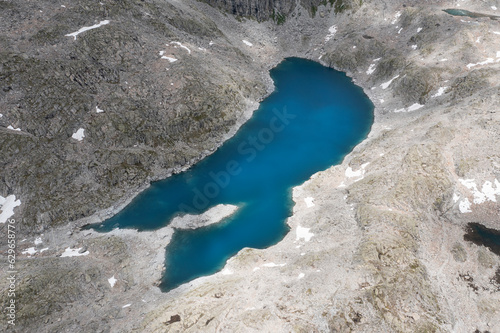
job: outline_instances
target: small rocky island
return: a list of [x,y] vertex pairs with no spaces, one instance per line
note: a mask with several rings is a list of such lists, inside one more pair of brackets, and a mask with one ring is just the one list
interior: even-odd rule
[[[0,208],[1,250],[6,259],[0,271],[1,312],[0,329],[7,332],[497,332],[500,328],[500,260],[498,253],[500,182],[500,20],[500,4],[495,0],[393,1],[389,0],[203,1],[144,0],[14,1],[0,1]],[[277,244],[266,249],[242,249],[219,273],[194,280],[164,294],[157,288],[164,268],[165,248],[175,231],[173,225],[154,231],[119,229],[103,234],[80,227],[102,221],[116,214],[150,183],[189,168],[230,138],[274,88],[268,71],[287,57],[302,57],[345,72],[375,103],[375,120],[369,136],[339,164],[317,174],[293,190],[293,214],[287,221],[291,231]],[[232,207],[217,207],[207,215],[176,221],[175,228],[189,228],[216,222],[234,211]],[[471,15],[443,12],[452,8]]]

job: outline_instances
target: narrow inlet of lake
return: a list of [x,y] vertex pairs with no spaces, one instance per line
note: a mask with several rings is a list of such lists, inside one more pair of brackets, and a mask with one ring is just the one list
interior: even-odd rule
[[244,247],[266,248],[280,241],[289,230],[285,220],[293,213],[292,188],[302,183],[315,173],[338,163],[358,144],[367,137],[373,122],[373,105],[361,88],[357,86],[344,73],[325,67],[318,63],[300,58],[287,58],[270,72],[275,85],[275,91],[261,103],[250,120],[244,124],[236,134],[211,155],[184,172],[154,183],[118,214],[100,224],[90,226],[100,232],[107,232],[115,228],[133,228],[140,231],[157,229],[168,225],[174,217],[186,214],[200,214],[219,204],[231,204],[240,207],[234,214],[217,224],[190,230],[176,230],[166,250],[165,271],[160,287],[164,291],[171,290],[198,277],[212,274],[220,270],[228,259]]

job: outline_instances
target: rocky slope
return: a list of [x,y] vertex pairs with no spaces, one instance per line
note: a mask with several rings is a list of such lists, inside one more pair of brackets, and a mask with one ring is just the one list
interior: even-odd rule
[[[2,174],[1,195],[13,194],[21,198],[23,227],[39,232],[51,226],[63,224],[95,213],[114,204],[124,196],[143,187],[150,180],[158,179],[192,163],[217,146],[243,117],[244,112],[254,107],[249,101],[258,99],[266,92],[260,76],[253,68],[250,59],[229,43],[213,21],[200,12],[181,4],[176,7],[164,2],[121,1],[64,3],[60,2],[14,3],[2,1],[2,30],[7,32],[2,38],[0,108]],[[110,23],[72,37],[67,35],[105,20]],[[71,137],[81,128],[84,134],[82,142]],[[223,64],[228,57],[236,61]]]
[[309,12],[311,16],[315,16],[319,6],[323,6],[329,12],[333,11],[336,14],[349,11],[356,10],[362,5],[363,1],[355,0],[308,0],[292,1],[276,0],[258,1],[254,0],[242,1],[212,0],[200,0],[213,6],[221,9],[235,16],[240,19],[245,18],[257,19],[259,21],[271,20],[279,25],[283,24],[291,15],[293,17],[294,11],[299,8],[305,9]]
[[[130,2],[127,8],[110,1],[99,5],[75,2],[73,12],[54,14],[63,3],[40,6],[26,2],[20,9],[2,1],[2,23],[9,35],[3,37],[1,114],[0,125],[20,127],[21,131],[1,130],[3,167],[0,195],[15,194],[22,202],[13,215],[29,230],[47,229],[37,242],[34,235],[19,243],[19,251],[32,247],[36,254],[20,254],[18,261],[18,324],[13,331],[62,332],[66,331],[139,332],[500,332],[499,258],[491,250],[464,240],[464,228],[471,221],[499,230],[500,198],[499,114],[500,22],[484,17],[474,18],[449,16],[441,10],[458,6],[475,12],[495,14],[497,1],[406,1],[364,1],[349,10],[336,11],[335,3],[288,3],[285,20],[264,20],[286,2],[210,1],[238,18],[200,2]],[[278,244],[265,250],[245,249],[229,260],[223,272],[196,280],[164,295],[154,286],[161,274],[164,249],[175,229],[167,227],[151,234],[117,230],[105,235],[77,231],[78,225],[107,216],[150,180],[189,164],[216,146],[248,116],[253,104],[270,92],[267,70],[287,56],[306,57],[347,72],[375,102],[375,122],[369,137],[338,165],[319,173],[294,191],[294,214],[288,221],[292,231]],[[66,26],[33,49],[35,34],[55,28],[56,23]],[[78,35],[76,40],[64,35],[109,18],[109,24]],[[71,134],[80,127],[87,129],[83,142],[72,141]],[[80,249],[79,257],[59,258],[66,248]],[[8,285],[3,277],[0,283],[4,301]],[[171,64],[159,54],[178,59]]]

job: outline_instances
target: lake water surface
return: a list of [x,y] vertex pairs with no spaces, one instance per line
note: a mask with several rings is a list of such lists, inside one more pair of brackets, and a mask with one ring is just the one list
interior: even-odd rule
[[124,209],[112,218],[91,227],[101,232],[106,232],[116,228],[133,228],[139,230],[154,230],[168,225],[173,217],[187,213],[199,214],[218,204],[231,204],[239,206],[238,212],[221,223],[192,230],[176,230],[170,243],[166,249],[166,270],[159,288],[166,292],[198,277],[212,274],[221,269],[229,258],[245,247],[264,248],[279,242],[288,232],[286,220],[292,213],[292,188],[304,182],[313,174],[341,162],[345,155],[366,137],[373,122],[373,105],[361,88],[355,85],[345,74],[323,66],[315,62],[298,58],[287,58],[271,71],[276,90],[261,103],[250,120],[243,125],[234,137],[227,141],[215,152],[186,171],[155,183],[137,197]]
[[479,246],[484,246],[490,249],[494,253],[500,257],[500,230],[488,228],[483,225],[479,223],[474,223],[472,222],[467,224],[466,232],[464,235],[464,240],[472,242]]
[[485,14],[481,13],[473,12],[467,10],[461,9],[453,8],[451,9],[444,9],[443,11],[451,15],[456,16],[461,16],[475,18],[482,18],[486,17],[491,19],[492,20],[499,20],[500,16],[494,15]]

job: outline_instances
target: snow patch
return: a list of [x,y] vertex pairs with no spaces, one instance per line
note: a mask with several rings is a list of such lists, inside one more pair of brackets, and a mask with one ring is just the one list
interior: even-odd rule
[[37,250],[33,247],[31,247],[27,249],[26,250],[21,252],[23,254],[28,254],[30,256],[35,255],[33,254],[37,253]]
[[254,45],[252,43],[246,40],[242,40],[242,42],[248,46],[252,47]]
[[14,215],[14,208],[19,206],[21,205],[21,201],[16,199],[15,195],[8,195],[8,196],[4,198],[5,197],[0,196],[0,223],[4,223],[10,218]]
[[395,113],[406,112],[410,112],[415,111],[425,106],[418,103],[416,103],[407,108],[403,108],[394,110]]
[[276,264],[273,262],[269,263],[267,263],[262,265],[262,267],[283,267],[287,264],[286,263],[280,264]]
[[467,65],[467,68],[470,69],[473,67],[478,66],[480,66],[492,63],[494,62],[494,59],[492,58],[488,58],[487,60],[474,64],[471,63]]
[[233,271],[227,268],[225,268],[222,272],[221,270],[222,275],[232,275],[233,273]]
[[491,6],[491,9],[496,11],[497,9],[497,7],[495,6]]
[[309,232],[310,228],[306,228],[299,226],[297,226],[296,233],[296,240],[304,239],[307,242],[311,241],[310,240],[314,235],[314,234]]
[[325,42],[327,42],[331,39],[333,38],[337,31],[337,27],[334,25],[332,26],[328,29],[329,33],[327,34],[325,38]]
[[477,189],[477,185],[475,184],[474,179],[459,179],[460,183],[472,191],[474,198],[473,202],[476,204],[480,204],[484,202],[486,200],[486,196],[480,191]]
[[474,197],[473,202],[475,204],[481,204],[487,201],[497,202],[496,195],[500,195],[500,183],[496,178],[493,183],[489,181],[485,181],[480,191],[475,183],[474,179],[459,179],[460,183],[471,191]]
[[418,34],[421,30],[422,32],[422,28],[420,26],[417,30],[417,32]]
[[495,180],[495,185],[496,189],[493,188],[493,184],[489,181],[486,181],[483,185],[481,190],[487,200],[494,202],[496,202],[496,195],[500,195],[500,185],[496,179]]
[[305,274],[304,273],[300,273],[297,278],[298,279],[300,280],[301,279],[305,277]]
[[412,45],[411,48],[414,50],[416,50],[418,46],[415,44],[416,45]]
[[76,41],[77,35],[86,31],[98,28],[105,25],[109,24],[110,22],[109,20],[106,20],[102,21],[98,24],[88,27],[83,27],[77,31],[69,34],[67,34],[64,36],[74,37],[74,41],[75,39]]
[[379,101],[381,104],[385,102],[385,100],[383,99],[379,99]]
[[80,128],[76,131],[78,132],[73,133],[72,138],[78,141],[82,141],[85,136],[84,133],[84,129],[82,128]]
[[11,130],[17,131],[21,131],[21,129],[19,128],[15,128],[11,125],[10,124],[7,128]]
[[349,178],[358,177],[362,176],[363,172],[362,168],[356,171],[352,171],[354,170],[350,167],[348,167],[345,172],[345,176]]
[[454,193],[453,196],[453,200],[455,203],[459,201],[458,200],[460,199],[460,196],[458,194]]
[[466,187],[470,189],[476,187],[476,185],[474,181],[474,179],[459,179],[459,182]]
[[34,245],[38,245],[43,243],[42,239],[43,238],[39,237],[35,239],[34,244]]
[[399,75],[398,75],[394,77],[390,80],[380,85],[383,90],[384,88],[384,90],[388,88],[393,81],[399,77]]
[[414,103],[416,104],[411,105],[408,109],[409,112],[417,110],[425,106],[418,103]]
[[360,177],[359,179],[355,180],[356,181],[363,179],[363,175],[365,174],[365,170],[366,166],[370,164],[369,162],[364,164],[363,164],[359,170],[355,171],[350,167],[347,167],[346,172],[345,170],[345,175],[347,178]]
[[471,206],[471,204],[467,198],[463,199],[465,200],[460,201],[459,205],[459,209],[461,213],[467,213],[472,212],[470,208]]
[[171,64],[172,63],[178,60],[178,59],[166,56],[163,56],[160,58],[168,60]]
[[394,25],[394,23],[395,25],[398,19],[401,15],[401,13],[399,10],[395,15],[393,21],[390,23]]
[[112,277],[108,279],[109,285],[110,283],[111,288],[113,288],[115,284],[117,281],[117,280],[114,275]]
[[65,250],[61,255],[61,257],[68,257],[81,256],[85,256],[89,254],[89,251],[85,251],[84,253],[79,253],[82,248],[72,249],[69,247],[65,249]]
[[105,111],[101,109],[100,109],[97,105],[96,108],[96,113],[102,113]]
[[[182,48],[186,49],[188,52],[188,54],[191,54],[191,50],[190,49],[179,42],[172,42],[169,44],[173,44],[177,45]],[[167,46],[169,45],[168,43]]]
[[440,87],[436,93],[437,94],[435,94],[430,97],[438,97],[443,95],[448,87]]
[[308,197],[304,199],[304,200],[306,204],[307,208],[310,208],[316,205],[313,203],[314,199],[315,198],[309,197]]
[[131,306],[131,304],[127,304],[123,306],[122,307],[122,308],[126,308]]
[[400,34],[403,29],[404,28],[400,28],[398,31],[398,34]]
[[376,64],[371,64],[366,72],[367,75],[370,75],[374,72],[376,68]]

